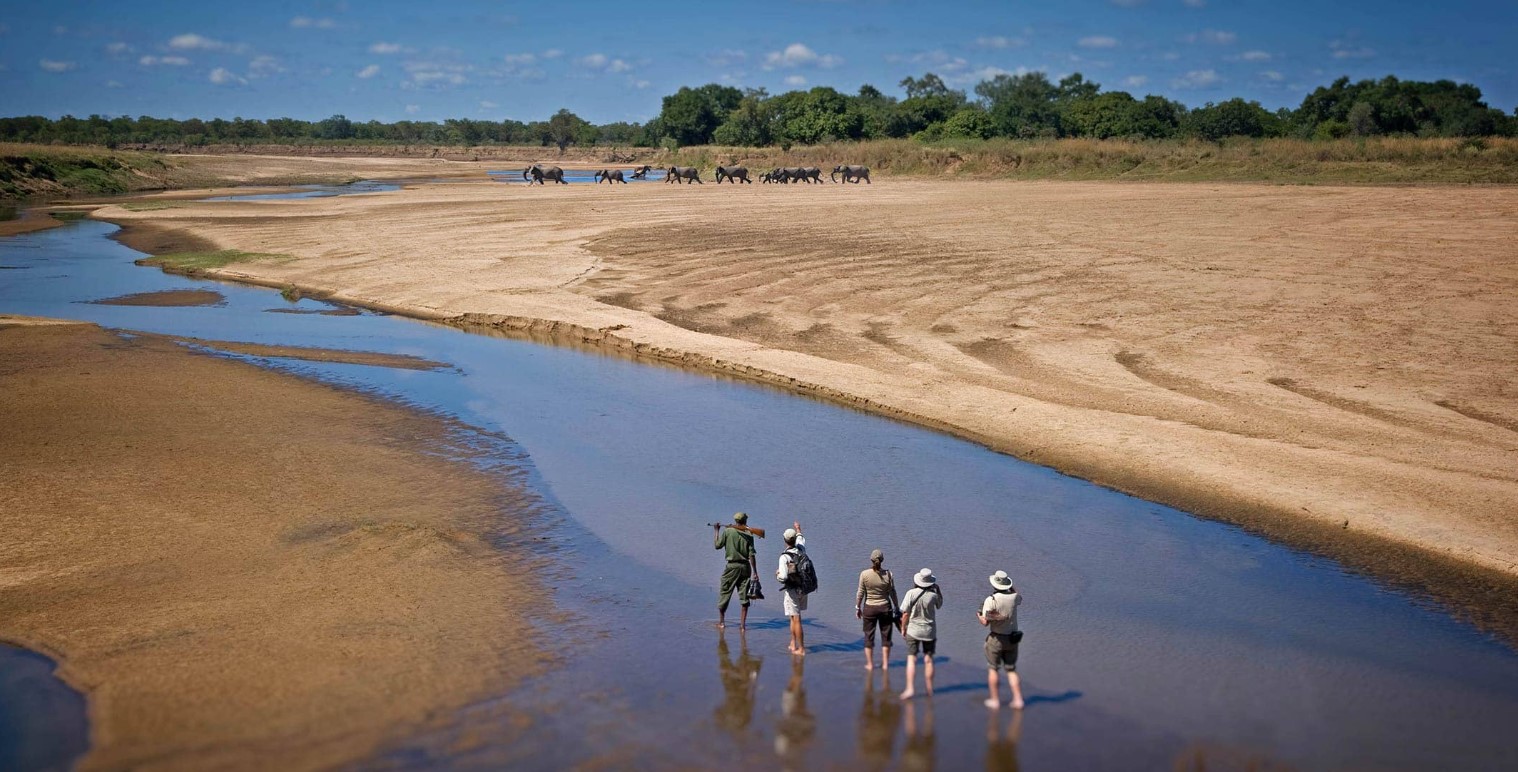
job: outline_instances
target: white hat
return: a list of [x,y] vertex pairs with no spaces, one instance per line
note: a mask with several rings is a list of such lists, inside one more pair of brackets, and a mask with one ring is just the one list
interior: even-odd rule
[[915,585],[922,588],[928,588],[937,583],[937,579],[928,568],[923,568],[915,575],[914,580]]
[[1002,590],[1011,589],[1013,585],[1012,581],[1005,571],[999,570],[989,577],[990,584],[997,589]]
[[794,540],[798,533],[797,531],[791,528],[786,528],[782,535],[784,540],[788,542]]

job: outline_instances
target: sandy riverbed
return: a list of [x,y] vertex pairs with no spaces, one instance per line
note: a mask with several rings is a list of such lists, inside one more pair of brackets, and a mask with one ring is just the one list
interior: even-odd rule
[[501,477],[436,455],[453,437],[446,423],[378,400],[204,354],[156,337],[124,338],[91,325],[0,319],[0,502],[5,535],[0,546],[0,636],[56,657],[64,679],[88,695],[92,742],[85,768],[326,767],[361,761],[484,695],[497,695],[542,667],[542,657],[521,634],[524,616],[535,613],[530,567],[541,562],[506,544],[531,510],[521,492]]
[[1518,397],[1512,377],[1518,342],[1518,189],[929,181],[884,179],[871,186],[511,186],[487,182],[415,186],[393,193],[312,200],[204,203],[157,211],[98,210],[96,216],[140,227],[128,241],[164,252],[179,240],[300,259],[229,266],[227,277],[336,292],[343,299],[416,314],[561,333],[757,377],[942,428],[1028,459],[1199,513],[1236,522],[1394,576],[1427,582],[1431,565],[1475,570],[1476,583],[1518,577]]

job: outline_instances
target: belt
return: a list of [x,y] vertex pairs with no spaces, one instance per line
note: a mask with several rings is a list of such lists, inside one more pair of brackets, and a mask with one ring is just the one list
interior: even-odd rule
[[729,560],[726,564],[733,565],[749,565],[749,561],[745,560],[735,561]]

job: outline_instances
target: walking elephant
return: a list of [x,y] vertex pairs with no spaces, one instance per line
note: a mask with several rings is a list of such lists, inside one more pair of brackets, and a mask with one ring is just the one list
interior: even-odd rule
[[594,173],[593,177],[598,185],[601,182],[626,184],[624,173],[620,170],[602,170]]
[[843,176],[843,183],[854,182],[856,185],[861,179],[868,184],[872,184],[870,180],[870,172],[869,167],[861,165],[838,165],[833,169],[831,177],[834,182],[838,182],[837,175],[841,173]]
[[563,170],[557,166],[544,166],[540,164],[534,164],[523,171],[523,178],[531,183],[535,182],[543,186],[545,178],[553,180],[558,184],[568,184],[564,179]]
[[715,174],[717,184],[721,184],[725,178],[733,184],[737,184],[740,179],[743,183],[752,184],[749,178],[749,172],[746,167],[738,166],[717,166]]
[[808,184],[815,182],[820,184],[821,169],[817,167],[804,167],[800,170],[801,174],[801,178],[806,180]]
[[685,185],[689,181],[702,184],[704,183],[699,176],[699,169],[694,167],[670,167],[667,172],[666,183],[673,182],[678,182]]

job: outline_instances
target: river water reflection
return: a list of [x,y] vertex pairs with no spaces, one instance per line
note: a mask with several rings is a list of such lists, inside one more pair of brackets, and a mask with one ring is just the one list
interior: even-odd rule
[[[481,335],[374,313],[346,317],[265,313],[288,305],[273,291],[214,283],[227,302],[219,307],[125,307],[81,303],[122,294],[209,285],[131,265],[138,254],[108,239],[114,225],[85,222],[1,242],[0,312],[86,319],[111,327],[226,340],[413,354],[452,364],[432,372],[309,362],[252,361],[389,395],[510,437],[530,456],[533,484],[566,515],[554,536],[565,544],[554,600],[576,618],[537,631],[563,665],[501,703],[528,707],[536,718],[527,739],[499,722],[499,703],[482,704],[457,715],[454,729],[400,741],[384,760],[395,765],[612,764],[617,766],[880,767],[1210,768],[1275,763],[1307,768],[1494,769],[1518,767],[1518,655],[1505,645],[1417,599],[1232,528],[1094,486],[939,434],[747,383],[579,350]],[[800,519],[822,581],[807,617],[809,656],[793,661],[773,579],[778,538],[758,542],[769,598],[756,605],[750,631],[713,630],[715,581],[722,567],[705,523],[741,509],[775,532]],[[932,567],[943,587],[936,697],[899,704],[904,648],[896,648],[889,673],[865,673],[852,603],[857,574],[877,546],[904,586],[918,567]],[[1025,596],[1021,668],[1030,699],[1027,711],[987,715],[980,629],[972,616],[995,569],[1007,569]],[[326,307],[305,299],[295,309]]]

